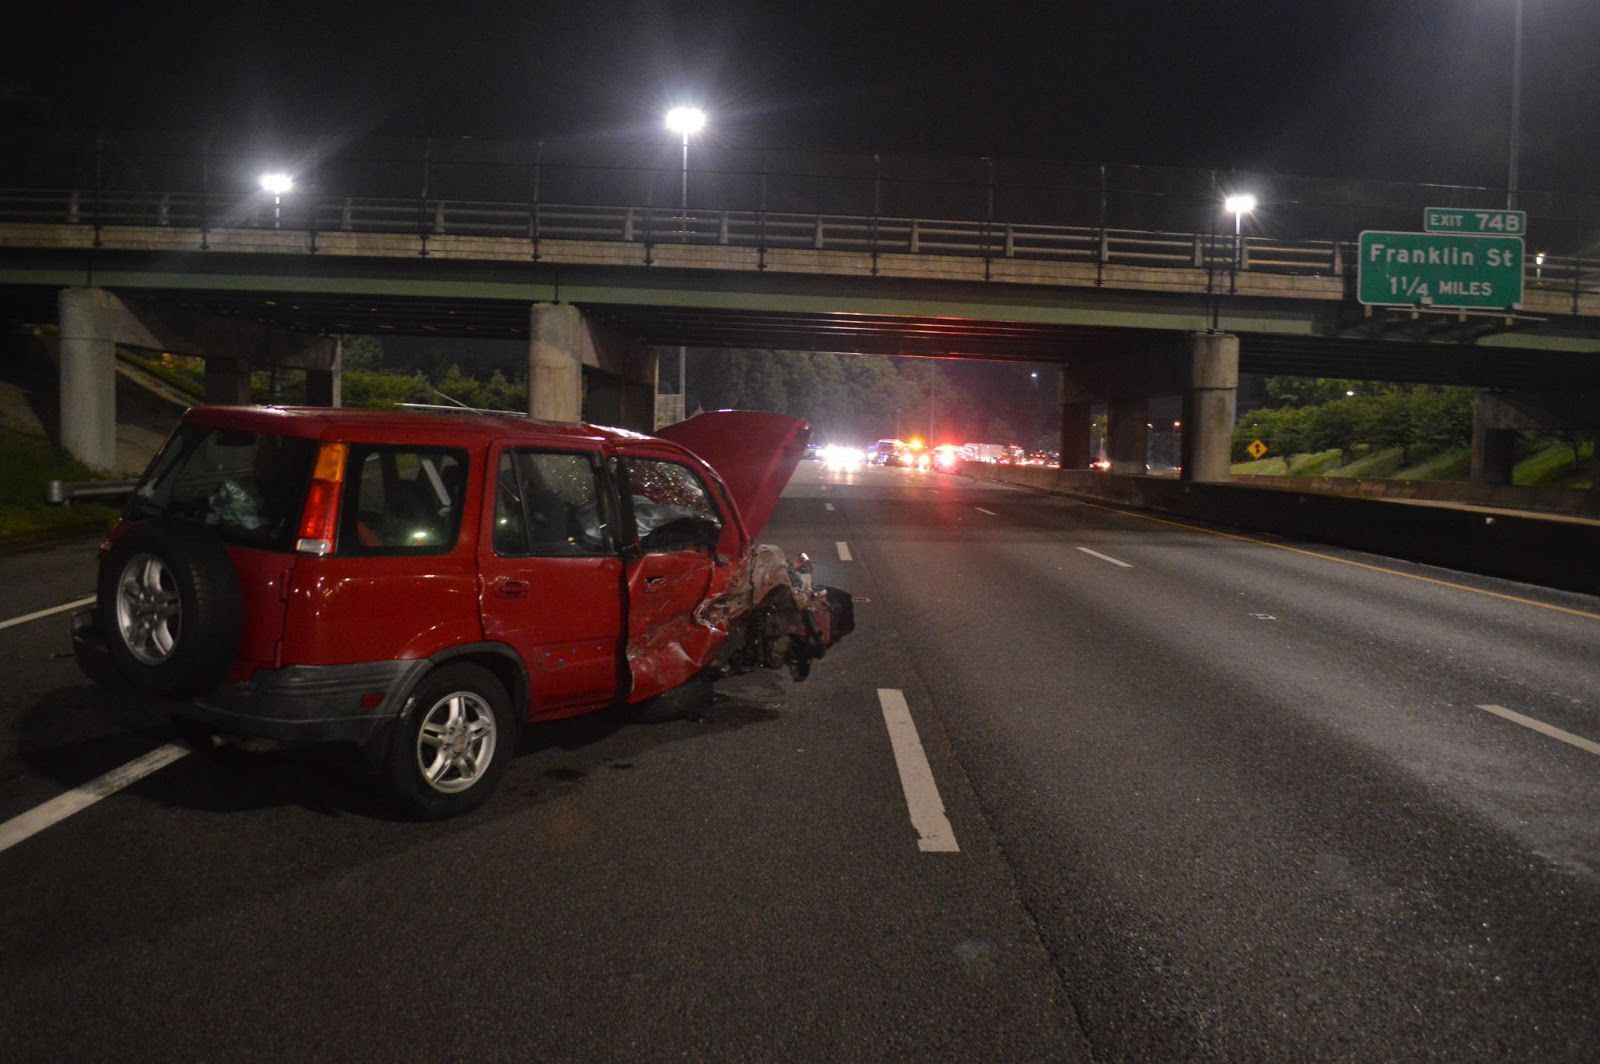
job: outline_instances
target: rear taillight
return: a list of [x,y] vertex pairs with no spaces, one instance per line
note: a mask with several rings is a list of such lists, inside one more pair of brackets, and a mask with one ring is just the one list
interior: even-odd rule
[[336,536],[339,503],[344,475],[347,446],[342,443],[323,443],[320,447],[305,502],[296,547],[298,552],[322,556],[332,552]]

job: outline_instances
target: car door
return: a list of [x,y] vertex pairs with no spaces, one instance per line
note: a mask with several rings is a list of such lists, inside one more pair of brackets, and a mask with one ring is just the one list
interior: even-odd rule
[[504,442],[494,448],[489,459],[484,532],[480,538],[481,609],[486,637],[513,646],[527,663],[532,717],[615,699],[623,676],[623,563],[617,549],[613,503],[598,454],[555,450]]
[[617,481],[623,496],[623,520],[632,544],[626,565],[628,604],[627,662],[631,684],[628,702],[639,702],[680,685],[701,670],[722,637],[693,618],[696,608],[707,598],[725,561],[719,560],[715,545],[726,523],[700,475],[686,462],[645,455],[626,455],[616,460]]

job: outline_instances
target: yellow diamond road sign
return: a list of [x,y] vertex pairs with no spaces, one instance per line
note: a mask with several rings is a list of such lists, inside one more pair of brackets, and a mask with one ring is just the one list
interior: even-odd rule
[[1261,439],[1257,439],[1247,446],[1247,451],[1251,457],[1258,460],[1265,456],[1268,451],[1268,447]]

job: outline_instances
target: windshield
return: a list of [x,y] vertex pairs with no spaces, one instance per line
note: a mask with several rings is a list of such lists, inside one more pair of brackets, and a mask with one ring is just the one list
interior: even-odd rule
[[315,440],[230,430],[184,427],[179,429],[152,465],[133,496],[127,512],[128,518],[174,517],[197,522],[216,529],[226,542],[274,550],[290,550],[316,449]]

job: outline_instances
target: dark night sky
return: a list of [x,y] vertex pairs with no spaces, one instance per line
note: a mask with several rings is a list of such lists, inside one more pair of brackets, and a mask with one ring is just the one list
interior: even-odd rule
[[[904,3],[688,4],[584,2],[503,4],[180,3],[124,2],[41,5],[40,23],[0,69],[0,86],[66,127],[156,130],[218,128],[255,134],[380,132],[436,135],[659,136],[659,114],[676,99],[701,100],[714,115],[713,139],[727,144],[1269,168],[1288,171],[1494,185],[1504,183],[1511,0],[1215,0],[1208,2]],[[1523,186],[1594,192],[1600,163],[1600,1],[1527,0]]]

